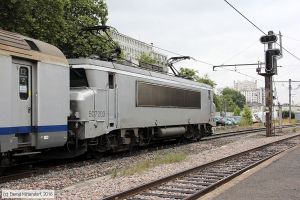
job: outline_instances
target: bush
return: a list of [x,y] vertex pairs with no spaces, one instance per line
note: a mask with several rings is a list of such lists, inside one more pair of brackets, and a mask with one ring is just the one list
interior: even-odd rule
[[253,124],[252,115],[250,108],[247,106],[245,106],[242,113],[242,117],[240,125],[244,125],[244,126],[248,125],[252,125]]
[[237,105],[234,110],[234,116],[240,116],[241,110]]
[[253,124],[249,122],[250,121],[244,118],[242,118],[239,124],[241,126],[249,126]]

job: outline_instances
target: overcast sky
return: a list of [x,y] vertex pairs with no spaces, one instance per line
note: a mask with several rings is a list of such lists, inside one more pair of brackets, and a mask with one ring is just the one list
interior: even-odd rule
[[[255,63],[259,61],[264,62],[264,45],[259,42],[259,38],[263,35],[257,29],[244,19],[227,4],[222,0],[118,0],[106,0],[108,6],[109,16],[108,25],[115,27],[118,31],[147,43],[152,43],[156,46],[162,48],[184,55],[189,55],[199,60],[204,61],[213,65],[247,63]],[[233,5],[265,32],[272,30],[277,33],[281,31],[283,38],[283,46],[300,58],[300,1],[294,0],[229,0]],[[200,76],[206,74],[217,83],[217,88],[226,86],[233,87],[233,80],[257,80],[260,87],[264,87],[264,78],[258,75],[255,70],[256,67],[238,67],[237,71],[241,73],[246,74],[251,77],[245,76],[235,72],[224,70],[213,71],[212,66],[198,62],[192,61],[185,61],[177,64],[177,68],[184,67],[192,68],[198,70]],[[288,80],[289,78],[300,81],[300,61],[287,53],[283,52],[284,56],[277,64],[283,67],[278,69],[278,75],[274,76],[275,80]],[[288,102],[288,84],[281,84],[275,84],[280,104]],[[300,103],[300,88],[297,89],[300,83],[293,83],[292,100],[296,103]],[[166,52],[160,52],[170,57],[176,55]],[[227,68],[233,71],[234,68]]]

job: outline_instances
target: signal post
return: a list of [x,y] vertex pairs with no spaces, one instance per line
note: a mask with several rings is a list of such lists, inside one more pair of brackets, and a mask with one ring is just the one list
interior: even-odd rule
[[270,31],[269,30],[268,35],[263,36],[260,38],[260,42],[264,44],[267,44],[268,46],[267,50],[265,52],[265,73],[262,73],[260,68],[257,69],[258,74],[264,76],[265,78],[265,89],[266,107],[265,112],[266,110],[266,124],[265,122],[266,130],[266,136],[269,137],[273,135],[272,132],[272,119],[273,113],[272,115],[273,103],[273,96],[272,79],[273,75],[277,74],[277,58],[282,55],[281,50],[277,49],[273,49],[274,44],[277,40],[277,36],[272,32],[274,31]]

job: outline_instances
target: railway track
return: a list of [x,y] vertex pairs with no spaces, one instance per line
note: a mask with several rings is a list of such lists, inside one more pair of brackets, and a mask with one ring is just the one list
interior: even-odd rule
[[141,200],[148,199],[196,199],[244,172],[249,169],[280,153],[300,144],[300,134],[292,137],[275,142],[253,149],[230,156],[213,162],[190,169],[143,185],[115,195],[104,198],[105,200],[124,199],[137,199]]
[[[28,164],[33,165],[45,162],[50,162],[51,167],[44,167],[46,166],[25,170],[24,169],[18,170],[13,171],[15,172],[11,172],[8,174],[0,175],[0,184],[7,182],[21,179],[26,178],[33,176],[44,174],[48,173],[51,169],[53,169],[58,166],[63,165],[61,166],[65,165],[65,163],[53,164],[53,162],[45,160],[46,161],[38,161],[35,163],[33,162]],[[247,134],[252,134],[258,132],[264,131],[266,129],[264,128],[258,128],[256,129],[250,129],[238,131],[222,133],[202,138],[201,141],[217,139],[221,138],[230,137]],[[300,126],[298,125],[285,125],[287,126],[283,126],[283,128],[288,128],[296,126]],[[164,148],[169,148],[174,146],[174,144],[172,145],[160,146]],[[158,147],[152,147],[154,148],[149,148],[151,152],[151,149],[156,152],[157,148]],[[120,155],[116,155],[116,157],[122,157],[125,155],[121,154]]]
[[37,174],[37,171],[25,171],[21,172],[21,171],[13,174],[2,176],[0,178],[1,178],[0,183],[0,184],[10,181],[24,178],[32,176],[35,174]]
[[[13,168],[13,170],[8,172],[9,173],[4,173],[4,175],[1,175],[0,178],[0,184],[5,183],[11,181],[27,178],[34,176],[46,174],[53,169],[58,166],[61,166],[59,165],[52,165],[48,167],[37,167],[25,169],[24,167],[18,168]],[[60,165],[63,166],[63,164]],[[39,162],[35,163],[36,164]]]
[[[228,132],[217,134],[215,134],[211,136],[205,137],[201,139],[203,141],[216,139],[221,138],[234,136],[246,134],[250,134],[264,131],[267,129],[265,128],[257,128],[253,129],[249,129],[237,131]],[[281,128],[290,128],[299,126],[300,124],[295,124],[297,125],[286,125]],[[279,127],[276,127],[276,129],[279,129]]]

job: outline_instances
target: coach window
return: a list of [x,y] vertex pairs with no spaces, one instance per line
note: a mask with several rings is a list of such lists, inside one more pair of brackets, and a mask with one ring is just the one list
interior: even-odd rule
[[28,89],[29,91],[28,84],[28,77],[29,73],[28,68],[24,67],[20,67],[19,70],[19,95],[21,100],[27,100],[29,95],[28,94]]
[[114,89],[115,82],[115,78],[113,73],[109,73],[108,76],[109,85],[109,89]]

